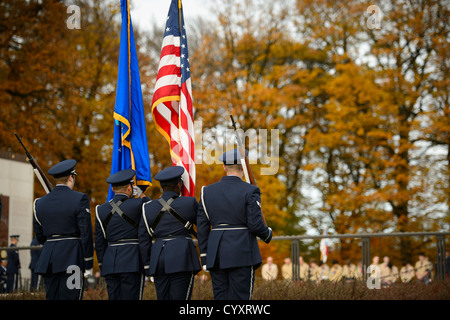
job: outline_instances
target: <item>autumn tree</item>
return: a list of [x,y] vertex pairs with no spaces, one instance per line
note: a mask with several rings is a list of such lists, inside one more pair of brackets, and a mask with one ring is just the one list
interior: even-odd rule
[[[430,112],[442,97],[448,96],[448,91],[442,85],[446,79],[438,68],[445,61],[437,58],[442,52],[442,39],[448,32],[448,26],[445,22],[448,10],[442,1],[396,2],[385,1],[380,3],[380,10],[384,13],[379,30],[367,27],[366,3],[358,1],[321,1],[317,2],[299,1],[299,29],[315,48],[321,47],[337,65],[333,68],[333,79],[322,91],[329,96],[325,118],[325,129],[322,136],[313,134],[317,151],[325,146],[326,158],[320,161],[327,183],[318,185],[322,192],[324,203],[323,210],[329,213],[337,231],[346,232],[395,230],[402,232],[432,230],[445,226],[436,220],[448,209],[440,202],[448,187],[428,190],[433,181],[445,177],[430,168],[430,161],[437,159],[427,154],[426,123],[434,121]],[[422,243],[414,246],[410,239],[402,238],[399,245],[402,258],[410,258]],[[368,47],[366,57],[362,56],[360,49],[364,46]]]
[[[445,227],[441,219],[449,209],[442,200],[448,198],[448,169],[441,171],[443,159],[427,153],[433,145],[447,145],[445,119],[436,115],[445,115],[448,107],[448,90],[444,74],[447,48],[444,40],[448,31],[444,19],[448,14],[441,1],[401,2],[382,1],[379,9],[384,13],[380,29],[370,29],[366,23],[372,12],[367,12],[368,5],[361,1],[325,1],[297,1],[295,10],[284,2],[252,1],[237,4],[231,1],[223,1],[217,5],[217,27],[211,27],[205,35],[197,61],[194,85],[197,101],[197,115],[211,127],[219,131],[226,127],[227,115],[232,112],[239,115],[239,121],[244,128],[277,128],[281,131],[280,154],[280,169],[275,178],[284,184],[283,193],[270,195],[282,199],[279,208],[288,214],[282,218],[291,226],[307,225],[318,231],[327,225],[339,233],[434,230]],[[411,257],[425,242],[402,239],[398,245],[403,257]],[[343,240],[339,245],[344,252],[341,258],[359,259],[359,242]],[[391,251],[391,239],[381,246],[386,254]],[[291,233],[294,229],[280,225],[282,232]]]

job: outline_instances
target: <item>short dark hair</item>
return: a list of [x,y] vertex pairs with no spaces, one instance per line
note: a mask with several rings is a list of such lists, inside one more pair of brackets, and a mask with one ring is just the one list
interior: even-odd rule
[[55,184],[66,184],[68,182],[70,175],[65,176],[56,178],[55,179]]
[[126,190],[129,184],[130,185],[132,184],[130,183],[126,183],[128,184],[118,185],[113,185],[112,188],[115,194],[116,193],[120,193],[126,191]]
[[176,181],[170,180],[172,181],[161,181],[160,184],[163,189],[164,190],[168,190],[172,191],[177,189],[178,187],[178,183],[182,182],[181,178],[180,180]]
[[228,170],[235,171],[243,171],[243,168],[241,164],[225,164],[225,169],[228,173]]

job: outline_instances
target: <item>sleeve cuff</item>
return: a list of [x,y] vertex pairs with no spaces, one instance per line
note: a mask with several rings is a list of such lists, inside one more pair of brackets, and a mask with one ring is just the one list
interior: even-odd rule
[[269,230],[267,238],[263,241],[267,243],[268,243],[272,237],[272,230],[269,226],[268,228],[268,232]]

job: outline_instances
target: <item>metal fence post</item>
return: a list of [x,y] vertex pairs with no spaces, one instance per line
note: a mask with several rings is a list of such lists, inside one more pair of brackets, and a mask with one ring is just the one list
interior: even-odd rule
[[445,236],[441,235],[437,235],[436,237],[437,247],[437,264],[436,268],[437,274],[437,279],[441,280],[445,280],[446,269],[445,256]]
[[291,249],[292,269],[292,280],[296,281],[300,280],[299,263],[300,249],[299,240],[295,239],[291,240]]
[[366,282],[369,276],[367,273],[367,269],[370,265],[371,264],[370,259],[370,237],[363,237],[361,238],[362,244],[362,262],[363,276],[363,280]]

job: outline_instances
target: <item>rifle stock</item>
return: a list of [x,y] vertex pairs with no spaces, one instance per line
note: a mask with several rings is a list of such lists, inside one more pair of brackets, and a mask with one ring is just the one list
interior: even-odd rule
[[[250,165],[248,157],[245,151],[245,147],[237,132],[236,124],[234,120],[232,115],[230,115],[230,116],[234,130],[237,142],[239,151],[241,156],[241,159],[244,160],[242,164],[243,165],[244,173],[248,183],[257,186],[257,183],[254,175]],[[267,224],[261,208],[261,213],[262,219],[265,225],[267,226]]]
[[36,161],[31,155],[23,143],[21,139],[17,134],[18,133],[14,133],[14,134],[24,149],[27,157],[29,161],[33,168],[33,170],[38,179],[46,192],[47,193],[48,193],[53,190],[53,186],[45,174]]

